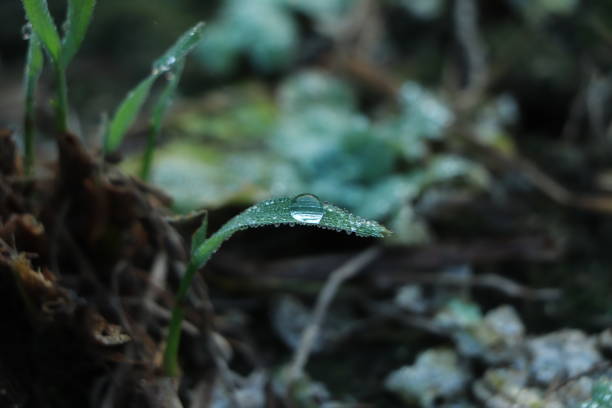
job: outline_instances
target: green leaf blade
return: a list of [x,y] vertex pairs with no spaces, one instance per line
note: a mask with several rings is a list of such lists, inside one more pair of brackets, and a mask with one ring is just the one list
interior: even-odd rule
[[204,213],[204,218],[201,224],[193,234],[191,244],[192,245],[191,249],[191,253],[194,254],[198,248],[202,246],[206,239],[207,234],[208,220],[208,215]]
[[188,30],[159,58],[153,63],[153,72],[157,74],[169,71],[176,64],[184,59],[193,49],[202,38],[204,26],[204,22],[200,22]]
[[110,152],[115,150],[119,147],[128,128],[132,124],[149,94],[152,84],[161,74],[171,71],[177,78],[171,82],[154,108],[152,123],[156,127],[156,120],[160,125],[164,113],[178,84],[182,70],[183,60],[187,55],[202,38],[204,23],[199,22],[180,37],[170,49],[154,62],[151,74],[127,95],[117,110],[110,124],[105,141],[105,152]]
[[46,0],[22,0],[26,16],[31,25],[33,31],[38,37],[47,50],[56,65],[60,63],[61,59],[61,50],[62,48],[60,38],[56,26],[50,13],[48,7]]
[[390,233],[387,229],[375,221],[371,221],[355,215],[343,209],[328,203],[323,203],[324,215],[318,223],[314,223],[300,222],[291,215],[292,198],[281,198],[261,202],[249,208],[225,224],[219,231],[221,233],[228,233],[232,234],[239,230],[264,226],[282,224],[312,226],[350,233],[354,233],[359,236],[368,237],[376,237],[381,238]]
[[161,131],[161,124],[166,112],[171,104],[177,89],[184,67],[184,60],[180,60],[166,75],[172,75],[166,82],[166,85],[160,95],[151,112],[151,123],[145,152],[142,159],[140,174],[142,180],[148,181],[150,176],[155,148]]
[[24,84],[26,99],[26,108],[29,101],[32,101],[38,80],[42,71],[44,63],[44,56],[42,51],[41,44],[36,33],[32,32],[30,36],[29,41],[26,61],[25,76],[25,84]]
[[193,260],[200,269],[224,241],[228,239],[236,232],[244,229],[275,225],[300,225],[334,230],[339,232],[354,233],[356,236],[382,238],[392,233],[379,223],[357,216],[343,209],[328,203],[322,203],[323,215],[318,223],[301,222],[292,215],[293,198],[280,198],[261,202],[247,209],[230,220],[207,240],[194,248],[192,254]]
[[118,148],[122,141],[127,131],[135,120],[150,92],[151,87],[158,75],[150,75],[142,81],[131,91],[127,95],[121,103],[112,118],[105,138],[104,149],[106,153],[112,152]]
[[88,27],[91,20],[96,3],[96,0],[68,0],[67,29],[63,40],[62,55],[62,61],[64,68],[68,65],[80,47],[85,36]]
[[158,133],[161,127],[161,123],[165,114],[170,106],[175,95],[181,78],[184,66],[184,61],[180,61],[176,65],[169,73],[171,75],[152,110],[151,121],[151,126],[154,132]]

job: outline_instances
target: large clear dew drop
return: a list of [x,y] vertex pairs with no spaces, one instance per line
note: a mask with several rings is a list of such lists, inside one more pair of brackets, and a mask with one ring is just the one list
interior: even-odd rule
[[319,198],[312,194],[302,194],[293,198],[290,209],[290,215],[297,221],[310,224],[318,224],[323,217],[324,213],[323,205]]

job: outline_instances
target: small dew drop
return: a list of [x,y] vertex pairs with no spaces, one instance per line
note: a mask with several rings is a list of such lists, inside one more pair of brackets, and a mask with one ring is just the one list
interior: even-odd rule
[[23,25],[21,30],[22,36],[22,37],[24,40],[28,40],[31,38],[32,32],[32,27],[31,23],[27,23]]
[[291,216],[296,220],[303,223],[314,224],[318,224],[323,217],[325,211],[319,198],[312,194],[302,194],[293,198],[290,209]]
[[154,65],[152,71],[154,75],[159,75],[163,73],[166,73],[171,70],[174,65],[176,64],[177,60],[174,56],[170,56],[163,59]]

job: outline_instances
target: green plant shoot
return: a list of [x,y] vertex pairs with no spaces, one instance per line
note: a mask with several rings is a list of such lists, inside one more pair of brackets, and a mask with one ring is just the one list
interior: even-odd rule
[[59,66],[61,59],[61,52],[62,44],[56,26],[50,13],[48,7],[46,0],[22,0],[23,5],[26,13],[27,18],[32,27],[33,32],[36,34],[48,52],[54,65]]
[[55,74],[56,84],[56,96],[53,103],[55,110],[58,131],[63,132],[68,131],[68,99],[67,92],[66,71],[69,63],[77,52],[87,31],[95,6],[96,0],[69,0],[66,21],[66,33],[61,41],[57,28],[49,11],[46,0],[22,0],[26,15],[34,33],[43,45],[51,59]]
[[28,42],[29,40],[24,79],[24,92],[25,106],[23,128],[23,138],[25,153],[24,163],[26,176],[30,174],[34,162],[35,116],[35,101],[38,81],[43,68],[44,58],[39,40],[35,32],[30,32]]
[[291,225],[312,226],[355,234],[364,237],[376,237],[380,238],[391,233],[385,227],[375,222],[354,215],[345,210],[328,203],[321,202],[317,197],[311,194],[303,194],[292,198],[282,198],[265,201],[254,205],[230,220],[211,236],[206,239],[206,222],[201,226],[192,237],[191,257],[180,283],[172,313],[164,357],[164,371],[169,376],[179,376],[178,354],[182,322],[184,315],[184,305],[189,288],[197,271],[203,267],[224,241],[240,230],[265,226],[286,224]]
[[113,152],[120,144],[125,134],[136,118],[146,99],[154,82],[157,77],[156,75],[151,75],[142,80],[135,88],[128,93],[117,109],[111,120],[105,136],[105,153]]
[[167,82],[157,101],[152,110],[146,149],[143,156],[140,173],[141,179],[147,181],[149,180],[155,147],[161,131],[161,126],[163,118],[170,105],[175,94],[183,71],[184,60],[176,63],[174,68],[166,74],[168,78]]
[[77,52],[81,45],[92,17],[96,2],[96,0],[69,0],[66,20],[67,28],[62,43],[62,55],[61,62],[65,70]]
[[[178,77],[176,81],[180,79],[181,68],[176,67],[182,65],[184,59],[202,38],[204,24],[200,22],[180,36],[171,48],[153,63],[151,73],[134,88],[122,101],[111,119],[108,130],[105,135],[104,146],[104,152],[109,153],[115,151],[120,145],[127,131],[135,120],[149,94],[153,84],[158,77],[165,73],[173,74]],[[160,101],[153,112],[152,123],[159,119],[160,123],[173,92],[172,88],[176,88],[176,84],[171,84],[173,80],[170,80],[168,95],[161,94]]]

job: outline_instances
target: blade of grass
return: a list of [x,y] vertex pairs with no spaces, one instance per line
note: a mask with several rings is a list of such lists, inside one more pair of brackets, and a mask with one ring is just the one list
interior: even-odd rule
[[24,79],[24,86],[25,106],[23,131],[25,155],[24,159],[25,171],[26,175],[30,174],[34,162],[35,116],[35,103],[38,81],[43,68],[44,58],[41,45],[35,32],[31,32],[29,40]]
[[265,226],[286,224],[293,225],[314,226],[325,229],[329,229],[341,232],[354,233],[358,236],[382,238],[391,232],[375,221],[371,221],[355,215],[345,210],[328,203],[323,203],[323,216],[318,224],[297,221],[291,214],[292,198],[281,198],[262,202],[249,208],[226,223],[214,234],[200,245],[192,255],[193,262],[195,262],[198,269],[202,267],[223,242],[231,237],[237,231]]
[[158,99],[152,111],[151,120],[146,150],[143,156],[141,170],[140,174],[143,181],[148,181],[152,165],[154,152],[161,129],[161,124],[164,116],[169,107],[176,92],[183,70],[184,64],[184,60],[177,62],[174,68],[168,72],[171,76],[167,82],[165,87]]
[[61,41],[55,24],[50,14],[46,0],[22,0],[28,21],[31,23],[33,31],[37,34],[38,37],[49,53],[55,64],[59,64],[61,57]]
[[191,255],[193,255],[198,248],[203,244],[206,239],[208,224],[208,215],[206,214],[200,226],[197,230],[193,233],[191,243]]
[[63,38],[62,57],[62,64],[66,68],[79,49],[88,28],[96,4],[96,0],[69,0],[66,22],[67,26],[67,30]]
[[131,91],[128,94],[119,106],[112,119],[109,125],[108,131],[106,135],[104,149],[106,153],[116,150],[121,143],[125,134],[136,118],[150,91],[151,87],[158,75],[149,75]]
[[327,203],[320,203],[322,214],[321,219],[316,223],[301,221],[292,214],[294,199],[288,198],[281,198],[262,202],[251,207],[231,219],[212,235],[208,239],[204,239],[205,233],[199,231],[192,237],[192,249],[191,258],[179,286],[174,305],[164,355],[164,371],[169,376],[179,376],[178,353],[181,330],[181,325],[184,314],[183,309],[191,283],[197,271],[202,268],[223,243],[238,231],[250,228],[282,224],[312,226],[355,234],[364,237],[376,237],[380,238],[391,233],[385,227],[376,222],[354,215],[343,209]]
[[32,29],[46,49],[53,63],[56,77],[56,98],[52,101],[56,116],[57,128],[59,132],[63,132],[67,131],[67,118],[68,112],[67,89],[65,70],[65,66],[62,60],[62,43],[59,36],[57,28],[49,11],[46,0],[21,0],[28,20],[32,26]]
[[182,34],[176,42],[159,58],[153,63],[153,73],[160,73],[168,71],[177,63],[186,57],[202,38],[204,26],[204,22],[198,22],[197,24]]
[[118,148],[131,124],[133,123],[150,91],[152,84],[160,75],[173,69],[177,63],[181,62],[201,39],[204,23],[200,22],[188,30],[159,58],[153,64],[151,74],[129,93],[120,105],[110,122],[109,130],[105,138],[104,149],[106,153],[110,153]]

